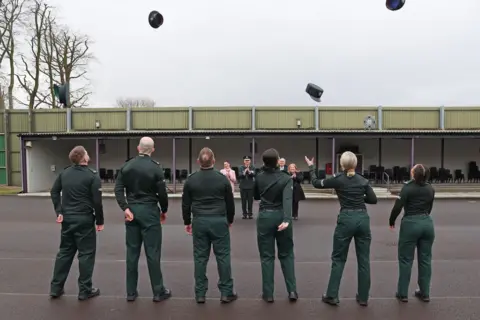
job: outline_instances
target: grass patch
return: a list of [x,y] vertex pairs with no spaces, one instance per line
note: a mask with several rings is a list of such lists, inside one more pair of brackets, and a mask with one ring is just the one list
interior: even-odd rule
[[19,187],[4,186],[0,186],[0,196],[3,195],[14,195],[19,193],[23,190]]

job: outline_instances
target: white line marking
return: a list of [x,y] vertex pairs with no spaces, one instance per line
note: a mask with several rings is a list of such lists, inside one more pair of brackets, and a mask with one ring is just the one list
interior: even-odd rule
[[[50,261],[54,262],[55,258],[50,258],[34,257],[30,258],[26,257],[0,257],[0,261]],[[480,259],[435,259],[431,261],[434,263],[480,263]],[[161,264],[193,264],[193,260],[161,260]],[[95,263],[126,263],[126,260],[122,259],[97,259]],[[332,261],[295,261],[295,264],[330,264]],[[232,259],[232,264],[260,264],[260,261],[248,261]],[[398,260],[371,260],[370,263],[398,263]],[[213,260],[208,263],[217,263]],[[144,263],[144,261],[140,261],[139,263]],[[346,264],[349,264],[348,260]]]
[[[49,297],[49,294],[39,293],[26,293],[4,292],[0,292],[0,296],[25,297]],[[430,297],[430,300],[445,300],[449,299],[456,300],[467,300],[480,299],[480,296],[444,296],[442,297]],[[94,300],[99,298],[110,299],[126,299],[126,296],[110,295],[101,295],[91,299]],[[167,300],[176,300],[185,301],[194,300],[194,297],[172,297]],[[396,297],[370,297],[369,300],[396,300]],[[239,300],[250,301],[262,301],[262,298],[243,298],[239,295]],[[300,296],[299,300],[312,301],[321,301],[321,298],[301,298]],[[357,299],[351,297],[349,298],[339,298],[340,301],[353,301]],[[70,294],[66,294],[61,297],[72,298],[77,298],[77,295]],[[136,299],[147,299],[151,300],[152,297],[140,296]],[[219,300],[219,298],[207,298],[207,300]]]

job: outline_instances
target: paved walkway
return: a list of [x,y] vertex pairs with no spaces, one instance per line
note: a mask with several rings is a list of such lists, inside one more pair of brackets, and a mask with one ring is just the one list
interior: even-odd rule
[[[102,295],[90,301],[80,302],[76,300],[78,268],[75,261],[66,288],[67,295],[57,301],[49,301],[48,294],[53,262],[59,243],[59,226],[54,221],[55,217],[50,199],[37,197],[20,199],[15,196],[0,197],[0,318],[7,320],[129,320],[135,319],[178,320],[241,320],[250,319],[273,320],[396,320],[411,319],[434,320],[480,320],[480,217],[477,204],[466,200],[439,200],[435,203],[433,216],[436,227],[436,239],[433,258],[432,300],[428,305],[413,298],[408,304],[401,304],[394,299],[397,278],[396,237],[386,226],[393,201],[383,201],[374,206],[369,206],[372,234],[371,258],[372,284],[370,305],[366,308],[359,307],[354,300],[356,289],[356,265],[353,244],[340,290],[341,305],[335,308],[323,304],[319,299],[327,284],[330,266],[330,253],[338,203],[331,201],[319,205],[313,201],[305,201],[300,204],[300,218],[294,225],[297,282],[300,299],[296,304],[288,303],[279,265],[276,270],[276,302],[270,306],[261,301],[261,272],[256,244],[255,220],[236,220],[231,230],[232,246],[232,267],[239,300],[229,305],[220,305],[218,299],[216,264],[212,256],[208,272],[210,287],[207,304],[198,306],[193,300],[192,238],[184,233],[179,200],[172,198],[167,221],[163,229],[162,266],[166,285],[174,291],[172,300],[156,304],[151,301],[151,291],[144,257],[140,259],[139,300],[134,303],[127,303],[124,296],[125,286],[124,216],[113,199],[105,199],[106,226],[104,232],[98,234],[98,249],[94,283],[101,289]],[[415,290],[417,273],[415,264],[409,291]]]

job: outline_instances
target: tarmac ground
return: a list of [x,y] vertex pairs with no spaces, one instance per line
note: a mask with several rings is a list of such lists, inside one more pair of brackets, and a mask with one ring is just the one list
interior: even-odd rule
[[[179,199],[171,199],[167,221],[163,229],[162,268],[166,286],[172,290],[173,298],[157,304],[153,302],[144,256],[140,259],[139,299],[132,304],[125,301],[125,247],[123,214],[113,199],[103,199],[106,218],[105,230],[98,234],[97,259],[93,284],[101,289],[101,296],[85,302],[77,301],[77,284],[78,268],[75,260],[65,288],[67,294],[59,300],[50,300],[48,294],[54,259],[59,245],[60,227],[56,222],[50,198],[5,196],[0,198],[0,319],[11,320],[121,320],[144,319],[177,320],[200,319],[218,320],[273,319],[395,320],[400,319],[417,320],[461,320],[480,319],[480,216],[477,200],[436,200],[433,213],[436,229],[431,300],[428,304],[412,298],[405,305],[394,298],[398,276],[396,234],[388,229],[388,217],[394,200],[380,200],[376,206],[369,206],[372,232],[371,261],[372,283],[369,307],[357,306],[355,299],[357,281],[355,252],[352,244],[341,287],[339,307],[324,305],[320,299],[328,282],[333,232],[339,205],[334,200],[316,201],[305,201],[300,204],[300,219],[294,222],[297,285],[300,299],[294,305],[288,301],[279,263],[276,267],[276,300],[274,304],[267,304],[261,300],[261,272],[256,241],[255,220],[243,220],[238,216],[232,228],[232,264],[238,300],[228,305],[220,305],[216,283],[217,279],[215,258],[211,257],[208,273],[210,284],[207,304],[198,306],[193,298],[192,238],[185,234],[181,217]],[[417,268],[415,263],[410,287],[412,294],[416,286]],[[241,205],[237,200],[237,214]]]

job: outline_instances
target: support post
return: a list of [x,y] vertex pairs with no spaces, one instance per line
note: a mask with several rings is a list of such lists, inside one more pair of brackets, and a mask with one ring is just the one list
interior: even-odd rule
[[[317,106],[319,105],[315,106],[315,110],[314,114],[315,118],[315,130],[319,131],[319,106]],[[317,141],[318,143],[318,139],[317,137]]]
[[444,168],[445,152],[445,140],[443,137],[441,140],[440,163],[440,168]]
[[256,130],[256,107],[254,106],[252,106],[251,115],[251,130]]
[[411,169],[414,165],[415,151],[415,139],[413,136],[411,139],[411,157],[410,161],[411,167],[410,167]]
[[334,175],[336,171],[336,142],[335,137],[332,137],[332,175]]
[[193,150],[192,138],[188,138],[188,149],[189,149],[188,153],[189,161],[188,160],[189,166],[189,174],[193,173],[192,172],[192,159],[193,153],[192,148]]
[[172,160],[172,172],[173,188],[173,192],[175,195],[176,191],[176,138],[173,138],[172,145],[172,154],[173,152]]
[[21,167],[22,187],[22,193],[27,193],[28,187],[28,183],[27,176],[28,172],[27,167],[27,161],[25,145],[25,141],[23,137],[21,137],[20,140],[21,161]]
[[253,136],[252,141],[252,146],[251,150],[252,154],[252,165],[255,166],[255,155],[256,151],[255,148],[256,150],[255,145],[255,139]]
[[126,131],[130,131],[131,129],[131,125],[132,121],[131,120],[131,116],[132,110],[130,106],[128,106],[126,110]]
[[11,161],[10,132],[10,114],[9,109],[4,109],[4,142],[5,158],[6,180],[6,186],[10,186],[12,182],[11,176],[12,178],[11,169],[12,169],[10,165],[11,163],[10,159]]
[[440,122],[440,129],[443,130],[445,129],[445,108],[446,107],[442,106],[440,108],[440,118],[439,116]]
[[66,126],[67,132],[71,132],[72,128],[72,112],[71,108],[67,108],[66,111]]
[[377,124],[378,122],[378,130],[383,130],[383,109],[381,105],[377,108],[378,119]]
[[129,160],[131,156],[130,157],[130,152],[131,142],[129,138],[126,141],[126,153],[127,159],[126,157],[127,162]]
[[96,170],[99,171],[100,167],[100,162],[99,155],[100,157],[99,146],[99,138],[96,138],[95,141],[95,152],[96,166]]
[[382,138],[379,138],[378,141],[378,166],[381,167],[382,165]]
[[193,130],[193,109],[190,105],[188,108],[188,130]]

